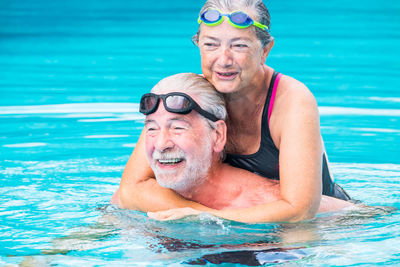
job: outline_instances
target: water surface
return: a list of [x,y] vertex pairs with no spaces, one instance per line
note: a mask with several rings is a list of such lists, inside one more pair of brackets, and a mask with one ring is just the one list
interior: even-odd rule
[[294,224],[240,224],[203,215],[174,222],[158,222],[150,220],[143,213],[123,210],[108,205],[109,199],[118,186],[123,169],[143,126],[143,116],[137,112],[140,96],[149,90],[161,78],[179,72],[201,72],[199,53],[190,40],[197,27],[196,19],[202,2],[181,0],[149,2],[125,1],[17,1],[5,0],[0,3],[0,220],[0,265],[51,266],[151,266],[180,265],[209,262],[242,262],[253,258],[259,263],[325,266],[378,265],[382,264],[395,266],[400,263],[400,213],[387,207],[400,208],[400,100],[399,89],[400,3],[393,1],[382,3],[374,1],[267,1],[272,17],[272,33],[275,38],[275,45],[267,61],[270,66],[305,83],[315,95],[320,108],[322,134],[336,181],[346,189],[352,197],[372,206],[385,206],[355,212],[323,215],[311,222]]

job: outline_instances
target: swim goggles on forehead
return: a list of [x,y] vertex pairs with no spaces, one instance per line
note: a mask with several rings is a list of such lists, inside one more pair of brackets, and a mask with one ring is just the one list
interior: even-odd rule
[[194,110],[206,118],[214,122],[219,120],[216,116],[204,110],[188,95],[184,93],[178,92],[170,92],[172,93],[156,95],[158,94],[148,93],[143,95],[140,102],[140,107],[139,111],[145,115],[151,114],[157,111],[159,105],[160,99],[162,99],[165,109],[169,112],[180,114],[187,114]]
[[269,31],[269,27],[258,22],[253,20],[249,15],[242,11],[235,11],[229,14],[222,13],[218,10],[214,9],[210,9],[203,12],[198,19],[199,24],[202,22],[209,26],[214,26],[219,25],[223,20],[223,16],[227,17],[230,24],[234,27],[242,29],[247,28],[252,25],[264,30]]

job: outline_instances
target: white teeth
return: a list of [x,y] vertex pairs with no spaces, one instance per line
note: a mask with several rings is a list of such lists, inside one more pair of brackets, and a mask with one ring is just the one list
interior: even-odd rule
[[182,161],[182,159],[178,158],[174,158],[172,159],[158,159],[158,161],[162,164],[174,164],[178,163]]
[[168,164],[176,164],[181,162],[185,159],[185,155],[184,152],[179,150],[173,151],[160,152],[159,150],[154,150],[152,156],[153,160],[158,161],[158,163],[167,165]]
[[230,76],[236,74],[234,73],[219,73],[223,76]]

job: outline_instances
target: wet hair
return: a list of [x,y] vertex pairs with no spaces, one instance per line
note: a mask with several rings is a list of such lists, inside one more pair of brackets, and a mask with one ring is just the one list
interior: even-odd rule
[[[203,6],[200,11],[199,16],[205,11],[211,9],[217,9],[226,12],[232,12],[238,10],[247,9],[251,9],[257,15],[253,19],[259,22],[264,25],[268,26],[268,29],[270,29],[271,21],[269,12],[262,0],[234,0],[236,1],[228,0],[207,0]],[[255,33],[257,37],[260,41],[263,47],[267,46],[273,39],[273,38],[268,31],[261,29],[257,27],[251,27],[255,29]],[[197,44],[199,40],[200,30],[200,26],[199,24],[198,32],[193,36],[192,41]]]
[[[202,76],[198,75],[194,73],[180,73],[165,78],[155,85],[151,91],[153,93],[160,94],[172,92],[181,92],[186,93],[191,96],[196,96],[196,101],[200,106],[203,109],[209,112],[214,115],[221,120],[226,121],[227,117],[227,113],[224,99],[221,93],[219,93],[211,83],[206,79]],[[212,126],[214,126],[213,122],[205,118]]]

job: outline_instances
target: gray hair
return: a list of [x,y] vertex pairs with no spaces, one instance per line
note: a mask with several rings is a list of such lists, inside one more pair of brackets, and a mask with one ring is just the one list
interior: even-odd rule
[[[224,99],[221,93],[217,92],[213,85],[209,81],[203,77],[194,73],[180,73],[165,78],[155,85],[151,91],[151,92],[156,94],[174,92],[183,92],[196,97],[196,101],[200,106],[203,109],[209,112],[214,115],[221,120],[226,121],[227,117],[227,113]],[[214,123],[208,119],[204,118],[209,124],[214,129]]]
[[[245,8],[248,9],[252,9],[257,16],[253,19],[268,27],[270,31],[270,15],[268,10],[262,0],[207,0],[201,10],[199,14],[201,14],[205,11],[211,9],[217,9],[226,12],[231,12]],[[273,39],[269,31],[264,30],[254,26],[256,37],[259,39],[263,47],[267,46]],[[200,26],[199,24],[198,32],[193,36],[192,41],[197,44],[199,40],[200,30]]]

